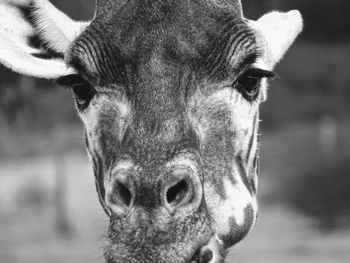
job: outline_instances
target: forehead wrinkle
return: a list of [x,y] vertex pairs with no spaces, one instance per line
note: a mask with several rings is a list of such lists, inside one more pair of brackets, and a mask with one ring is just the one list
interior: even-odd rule
[[[222,28],[212,40],[214,43],[214,49],[210,51],[207,62],[209,67],[208,69],[209,79],[216,80],[222,80],[237,74],[243,65],[254,62],[254,55],[258,58],[261,48],[257,34],[246,22],[233,19],[224,22],[224,24]],[[250,58],[250,60],[246,58]]]
[[[161,8],[157,8],[158,5],[154,5],[155,1],[149,1],[149,4],[145,5],[138,1],[126,1],[123,9],[115,8],[114,13],[108,12],[108,17],[97,16],[93,22],[82,34],[77,40],[75,46],[81,45],[85,52],[77,52],[77,60],[85,61],[82,71],[88,71],[97,78],[118,77],[118,72],[109,68],[121,67],[125,63],[133,63],[137,64],[148,56],[150,51],[157,45],[166,46],[169,42],[173,42],[170,54],[187,61],[191,60],[194,66],[202,67],[206,56],[210,54],[222,37],[221,27],[231,27],[231,23],[246,25],[240,13],[235,12],[237,6],[230,1],[224,2],[233,8],[218,8],[222,5],[213,5],[209,2],[199,4],[195,1],[159,1]],[[148,14],[160,14],[156,21],[149,22],[152,18]],[[170,13],[173,19],[168,18]],[[228,26],[228,20],[232,20]],[[83,59],[84,55],[89,58]]]
[[241,47],[239,48],[238,49],[237,53],[233,54],[231,58],[229,58],[230,61],[229,66],[233,72],[235,72],[237,75],[245,69],[250,67],[261,57],[263,53],[260,46],[259,45],[254,35],[253,39],[252,37],[247,38],[246,42],[241,43]]

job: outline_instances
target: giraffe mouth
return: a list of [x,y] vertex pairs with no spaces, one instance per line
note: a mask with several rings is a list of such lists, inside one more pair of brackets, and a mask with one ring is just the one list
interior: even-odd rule
[[[213,263],[214,253],[208,246],[212,233],[209,224],[205,221],[201,221],[193,226],[191,235],[185,237],[184,239],[174,243],[172,240],[179,236],[183,237],[185,232],[181,231],[179,235],[174,231],[162,232],[163,236],[157,233],[157,229],[153,229],[152,225],[148,225],[143,231],[138,231],[139,227],[132,226],[126,221],[126,226],[120,223],[120,221],[114,221],[118,226],[110,226],[109,235],[104,250],[104,255],[107,263],[128,262],[172,262],[201,263]],[[174,233],[175,235],[169,237],[167,233]],[[134,234],[137,230],[138,235],[136,239]]]
[[213,258],[213,251],[211,249],[207,248],[205,249],[199,248],[195,253],[189,263],[210,263]]

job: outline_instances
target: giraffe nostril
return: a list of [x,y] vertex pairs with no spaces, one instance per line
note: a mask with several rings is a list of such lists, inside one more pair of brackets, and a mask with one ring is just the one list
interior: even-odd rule
[[114,199],[119,203],[121,202],[123,205],[130,206],[132,198],[132,194],[130,190],[126,185],[119,181],[117,181],[115,185],[114,192]]
[[181,201],[185,199],[189,191],[188,183],[184,180],[182,180],[175,185],[169,188],[166,193],[166,199],[168,204],[175,205],[181,203]]
[[189,214],[197,210],[200,206],[202,201],[203,193],[202,185],[196,169],[194,165],[189,167],[178,163],[180,167],[173,165],[171,172],[166,173],[160,178],[159,182],[161,186],[161,203],[164,208],[171,214],[177,213],[178,215],[183,214],[181,215]]

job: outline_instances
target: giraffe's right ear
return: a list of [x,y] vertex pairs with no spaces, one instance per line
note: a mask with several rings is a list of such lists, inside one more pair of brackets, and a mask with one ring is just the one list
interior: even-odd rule
[[40,78],[55,79],[59,77],[73,73],[64,61],[64,54],[77,36],[88,26],[89,22],[75,22],[52,5],[48,0],[0,0],[0,63],[18,73]]

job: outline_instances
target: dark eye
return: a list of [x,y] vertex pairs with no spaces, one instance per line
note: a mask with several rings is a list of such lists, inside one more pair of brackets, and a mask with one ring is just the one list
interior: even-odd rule
[[242,93],[243,97],[249,101],[252,101],[258,97],[260,85],[263,78],[272,78],[274,77],[274,73],[264,70],[261,69],[257,69],[253,68],[255,69],[250,69],[244,72],[237,80],[235,85],[238,90]]
[[57,83],[62,86],[68,87],[68,88],[72,89],[75,95],[75,98],[78,109],[82,111],[83,110],[87,108],[91,100],[96,93],[96,91],[92,84],[83,78],[79,75],[70,75],[62,77],[57,80]]

